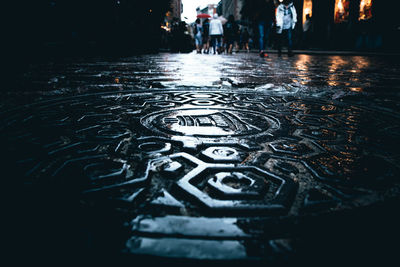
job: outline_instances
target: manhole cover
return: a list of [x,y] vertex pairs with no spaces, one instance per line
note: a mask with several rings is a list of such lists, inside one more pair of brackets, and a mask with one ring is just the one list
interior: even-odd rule
[[237,110],[218,109],[198,109],[168,110],[151,114],[142,119],[142,124],[151,130],[172,135],[203,136],[203,137],[224,136],[248,136],[263,133],[269,133],[279,128],[279,122],[271,116],[267,116],[258,112],[236,109]]
[[[121,252],[136,255],[152,255],[196,259],[258,259],[272,256],[277,246],[274,240],[285,243],[290,237],[290,219],[366,206],[398,194],[398,151],[393,145],[398,140],[399,120],[386,114],[359,107],[347,106],[328,101],[282,97],[226,91],[212,92],[177,92],[171,91],[133,92],[84,95],[38,103],[1,114],[2,158],[6,159],[9,176],[2,179],[20,179],[28,187],[44,189],[36,194],[48,194],[49,185],[60,180],[63,187],[78,193],[79,202],[83,207],[101,212],[107,221],[97,220],[93,223],[98,229],[96,240],[107,248],[120,248]],[[102,241],[101,237],[105,232],[114,238]]]

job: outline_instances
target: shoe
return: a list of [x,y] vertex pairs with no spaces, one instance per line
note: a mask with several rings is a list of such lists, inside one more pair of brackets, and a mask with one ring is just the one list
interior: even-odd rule
[[291,51],[288,52],[288,57],[293,57],[294,55],[295,54]]
[[264,58],[265,54],[265,52],[261,51],[259,54],[260,57],[263,58]]

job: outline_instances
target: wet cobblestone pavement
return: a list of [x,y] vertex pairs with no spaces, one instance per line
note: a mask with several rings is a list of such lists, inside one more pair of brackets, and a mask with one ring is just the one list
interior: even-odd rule
[[[22,187],[23,205],[30,216],[37,216],[35,206],[54,201],[57,211],[47,206],[40,211],[48,223],[43,226],[43,220],[36,219],[38,228],[59,235],[58,220],[66,220],[61,227],[71,224],[80,230],[69,238],[85,251],[116,254],[129,259],[149,255],[170,258],[212,260],[290,261],[290,257],[300,251],[302,231],[317,224],[328,233],[334,223],[331,218],[321,222],[320,218],[332,214],[355,213],[362,208],[399,198],[399,150],[400,116],[399,111],[400,64],[397,58],[297,55],[292,58],[279,59],[273,55],[264,60],[250,53],[224,56],[185,54],[159,54],[111,60],[94,60],[34,65],[5,94],[1,103],[0,132],[6,177]],[[64,243],[57,237],[49,237],[48,244]]]

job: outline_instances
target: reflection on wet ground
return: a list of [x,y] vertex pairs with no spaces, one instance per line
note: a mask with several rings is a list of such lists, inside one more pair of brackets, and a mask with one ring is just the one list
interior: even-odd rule
[[[103,235],[105,228],[112,238],[99,241],[101,249],[87,245],[92,252],[121,249],[126,254],[213,260],[264,259],[281,252],[279,243],[289,248],[298,218],[355,209],[400,196],[398,143],[400,130],[399,101],[400,64],[394,58],[296,55],[292,58],[260,58],[252,54],[222,55],[158,54],[111,60],[98,60],[34,65],[5,94],[0,113],[2,152],[13,178],[22,181],[32,194],[55,197],[50,193],[55,183],[63,199],[76,202],[92,212],[84,218],[90,223],[99,225],[91,235]],[[38,204],[32,196],[32,207]],[[108,219],[99,222],[97,216]]]
[[296,55],[292,58],[284,58],[280,59],[273,54],[266,58],[260,58],[254,54],[218,55],[190,54],[167,54],[147,55],[115,59],[100,59],[67,61],[55,63],[33,65],[13,83],[3,96],[7,99],[0,104],[4,108],[56,96],[74,95],[78,93],[91,93],[128,90],[197,89],[217,88],[228,89],[249,89],[273,94],[323,97],[330,99],[340,99],[347,98],[359,102],[363,102],[381,109],[398,110],[400,79],[398,72],[400,68],[400,62],[397,57]]
[[381,90],[397,90],[399,86],[398,70],[400,64],[396,58],[384,57],[344,56],[298,55],[292,58],[284,58],[280,59],[273,55],[267,58],[260,58],[253,54],[221,55],[199,55],[193,54],[170,54],[148,55],[109,60],[93,60],[93,61],[45,64],[32,66],[31,71],[26,73],[17,83],[17,90],[24,91],[28,88],[20,88],[26,83],[33,82],[29,88],[30,92],[36,90],[62,94],[68,92],[94,92],[106,88],[113,89],[191,87],[221,87],[262,88],[288,86],[306,93],[318,93],[331,90],[350,90],[350,88],[359,88],[359,91],[377,92]]

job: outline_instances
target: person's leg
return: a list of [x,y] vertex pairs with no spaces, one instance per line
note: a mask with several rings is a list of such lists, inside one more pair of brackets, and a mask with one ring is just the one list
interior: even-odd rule
[[236,36],[234,42],[234,48],[235,46],[236,53],[238,53],[240,49],[240,37],[238,36]]
[[199,41],[199,53],[201,53],[202,52],[203,40],[202,36],[200,36]]
[[218,35],[216,37],[216,44],[218,53],[221,53],[222,41],[222,36]]
[[227,40],[227,53],[230,54],[232,53],[233,45],[233,40],[229,38]]
[[198,49],[199,53],[201,53],[202,47],[202,38],[200,35],[199,40],[199,51]]
[[292,47],[292,30],[290,27],[287,31],[288,47],[288,54],[289,56],[293,56]]
[[276,41],[278,52],[278,56],[281,56],[282,50],[282,42],[283,34],[285,33],[281,32],[283,33],[277,33],[276,36]]
[[259,33],[259,52],[265,51],[264,50],[264,40],[265,26],[265,22],[261,21],[261,23],[260,21],[258,25]]
[[201,48],[200,47],[201,41],[199,37],[197,35],[195,38],[195,41],[197,53],[199,53]]
[[268,48],[270,44],[270,38],[271,26],[272,22],[267,22],[265,26],[265,40],[264,47],[266,50],[267,46]]
[[211,43],[213,50],[214,55],[216,52],[216,36],[215,35],[211,35]]

